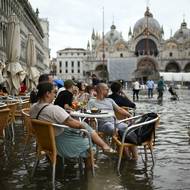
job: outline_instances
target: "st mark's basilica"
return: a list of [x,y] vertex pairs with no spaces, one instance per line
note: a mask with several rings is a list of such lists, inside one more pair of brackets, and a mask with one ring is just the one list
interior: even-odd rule
[[[156,80],[158,79],[160,75],[166,75],[170,73],[176,74],[183,73],[185,76],[190,74],[190,30],[185,20],[183,20],[178,30],[168,39],[164,39],[164,29],[154,17],[148,7],[147,7],[143,17],[138,20],[134,25],[133,29],[129,28],[128,35],[130,40],[126,41],[122,36],[122,33],[118,32],[116,25],[112,24],[110,30],[103,37],[98,33],[92,30],[91,41],[87,44],[88,54],[86,64],[91,65],[91,72],[95,72],[100,77],[109,77],[109,80],[114,80],[119,78],[128,81],[130,81],[135,78],[145,81],[149,78]],[[187,81],[184,77],[184,82]]]

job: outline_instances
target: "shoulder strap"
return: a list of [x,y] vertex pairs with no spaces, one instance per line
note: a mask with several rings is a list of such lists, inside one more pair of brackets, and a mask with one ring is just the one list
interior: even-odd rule
[[50,104],[47,104],[43,106],[38,113],[36,117],[37,120],[42,110]]

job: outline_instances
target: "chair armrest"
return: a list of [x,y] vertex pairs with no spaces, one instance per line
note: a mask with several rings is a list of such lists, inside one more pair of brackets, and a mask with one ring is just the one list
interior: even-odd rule
[[57,127],[69,129],[71,128],[65,125],[58,124],[54,123],[52,123],[52,125]]
[[128,121],[139,118],[140,117],[142,117],[142,115],[139,115],[132,117],[120,120],[116,120],[116,124],[119,124],[123,122]]
[[90,135],[88,131],[86,129],[82,129],[72,128],[68,126],[54,123],[52,123],[52,126],[54,126],[62,128],[71,129],[75,129],[79,131],[84,132],[88,137]]
[[22,108],[21,112],[22,114],[28,116],[26,117],[30,117],[29,113],[26,113]]

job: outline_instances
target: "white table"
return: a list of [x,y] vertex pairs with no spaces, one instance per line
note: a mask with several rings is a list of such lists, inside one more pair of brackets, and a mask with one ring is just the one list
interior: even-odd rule
[[70,112],[70,115],[74,117],[85,118],[100,118],[113,117],[115,116],[113,112],[103,111],[101,112],[103,113],[90,113],[90,111],[84,112],[86,113],[83,113],[79,111],[72,111],[74,112]]
[[115,117],[114,113],[112,112],[107,111],[103,111],[100,113],[92,113],[89,111],[88,111],[84,113],[83,113],[79,111],[72,111],[74,112],[70,112],[70,115],[74,117],[77,117],[81,120],[79,121],[83,121],[87,118],[94,118],[96,123],[96,130],[98,130],[98,124],[97,119],[102,118]]

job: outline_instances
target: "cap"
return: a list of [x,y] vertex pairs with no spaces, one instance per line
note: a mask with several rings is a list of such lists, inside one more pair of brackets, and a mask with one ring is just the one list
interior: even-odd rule
[[73,85],[77,85],[76,84],[73,80],[66,80],[64,83],[64,87],[67,89],[73,86]]

